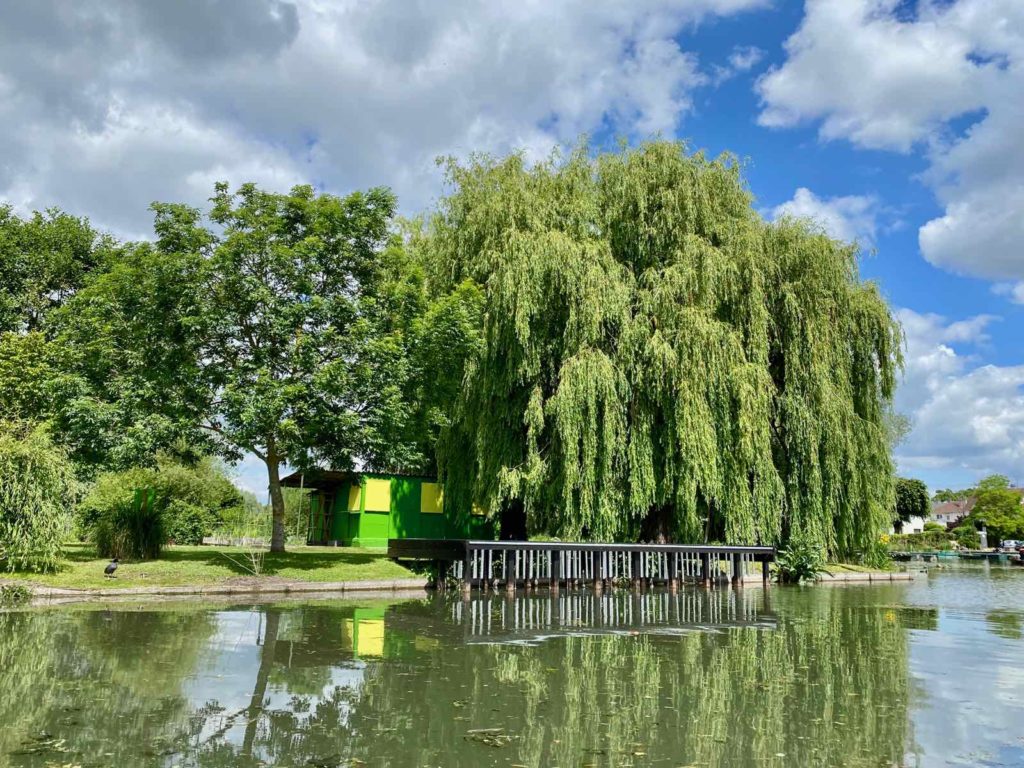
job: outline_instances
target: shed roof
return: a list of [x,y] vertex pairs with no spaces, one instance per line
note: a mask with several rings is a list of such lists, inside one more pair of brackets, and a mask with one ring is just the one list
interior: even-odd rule
[[332,488],[345,483],[358,482],[364,477],[398,477],[422,480],[428,482],[436,482],[436,476],[396,472],[356,471],[343,471],[316,469],[304,471],[297,471],[290,474],[281,479],[281,485],[285,487],[300,487],[318,489]]

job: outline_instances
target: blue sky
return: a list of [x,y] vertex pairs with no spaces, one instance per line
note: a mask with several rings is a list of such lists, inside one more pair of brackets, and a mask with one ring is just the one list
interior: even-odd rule
[[[5,6],[0,34],[0,197],[23,212],[56,204],[122,236],[149,237],[151,200],[180,200],[202,205],[217,180],[254,181],[277,189],[308,181],[335,193],[381,183],[395,188],[405,214],[425,210],[442,192],[437,155],[521,150],[536,158],[589,134],[596,146],[610,145],[616,137],[678,136],[713,154],[728,150],[747,160],[746,175],[763,216],[810,215],[835,236],[857,240],[864,249],[863,276],[877,281],[905,326],[908,369],[896,403],[915,425],[897,456],[901,471],[939,487],[963,485],[994,471],[1024,482],[1024,362],[1020,340],[1024,307],[1024,5],[1016,0],[676,0],[425,1],[203,0],[161,4],[126,0],[41,0]],[[264,496],[261,468],[247,461],[239,481]]]

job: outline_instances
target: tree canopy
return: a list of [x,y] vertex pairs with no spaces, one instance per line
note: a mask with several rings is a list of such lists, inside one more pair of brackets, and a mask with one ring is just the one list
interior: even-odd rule
[[469,283],[483,294],[482,341],[465,363],[465,378],[438,447],[447,501],[463,511],[476,504],[506,515],[521,511],[532,530],[562,536],[670,538],[685,541],[772,542],[799,532],[833,554],[865,551],[891,519],[893,484],[886,420],[901,361],[901,331],[875,286],[858,278],[856,246],[835,241],[806,221],[765,222],[758,216],[736,160],[687,153],[682,144],[660,141],[593,157],[586,149],[530,167],[520,155],[447,163],[450,190],[427,232],[427,271],[431,296],[443,297]]
[[1011,487],[1007,477],[1000,475],[994,475],[985,478],[980,482],[975,492],[976,502],[970,513],[964,520],[964,524],[977,528],[983,525],[987,528],[989,541],[995,544],[1004,539],[1024,539],[1024,508],[1021,489]]
[[927,487],[921,480],[904,478],[896,478],[895,493],[895,519],[906,523],[913,517],[919,517],[924,518],[928,516],[930,509]]
[[319,459],[342,469],[356,462],[399,464],[416,457],[401,435],[407,416],[402,404],[407,362],[400,332],[389,332],[390,309],[382,288],[392,285],[381,252],[389,240],[395,198],[386,190],[376,189],[343,197],[315,194],[311,187],[296,187],[288,194],[273,194],[247,183],[233,193],[222,183],[215,190],[207,226],[199,210],[180,204],[154,204],[156,243],[140,246],[77,296],[69,330],[79,351],[96,339],[97,356],[81,355],[86,367],[97,357],[106,361],[98,368],[125,372],[124,377],[103,377],[115,390],[102,400],[115,410],[127,402],[129,412],[148,414],[143,432],[153,440],[174,438],[184,429],[192,441],[204,440],[208,448],[232,460],[249,451],[265,463],[274,520],[272,550],[284,549],[284,507],[279,470],[286,463],[306,467]]

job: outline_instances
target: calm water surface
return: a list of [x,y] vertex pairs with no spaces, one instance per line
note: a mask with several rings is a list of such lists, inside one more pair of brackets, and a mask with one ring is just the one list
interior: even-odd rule
[[1024,766],[1024,568],[953,568],[935,570],[911,584],[645,594],[537,594],[470,600],[324,601],[267,605],[183,605],[52,608],[0,614],[0,766],[551,766]]

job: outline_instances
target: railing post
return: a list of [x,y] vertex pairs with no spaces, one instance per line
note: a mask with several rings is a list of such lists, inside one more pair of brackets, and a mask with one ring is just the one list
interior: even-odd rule
[[742,585],[743,580],[742,557],[741,553],[734,553],[732,556],[732,586],[738,586]]
[[710,583],[711,578],[710,553],[704,552],[700,554],[701,569],[700,580],[701,586],[707,587]]
[[669,590],[674,592],[679,588],[678,580],[677,557],[677,552],[670,552],[666,554],[667,560],[667,581]]
[[561,566],[562,562],[561,551],[557,548],[550,551],[551,563],[551,576],[549,586],[552,591],[557,592],[559,589],[559,584],[561,576]]
[[641,567],[640,552],[636,551],[630,552],[631,558],[631,575],[632,585],[634,589],[640,589],[641,583],[641,578],[640,573]]

